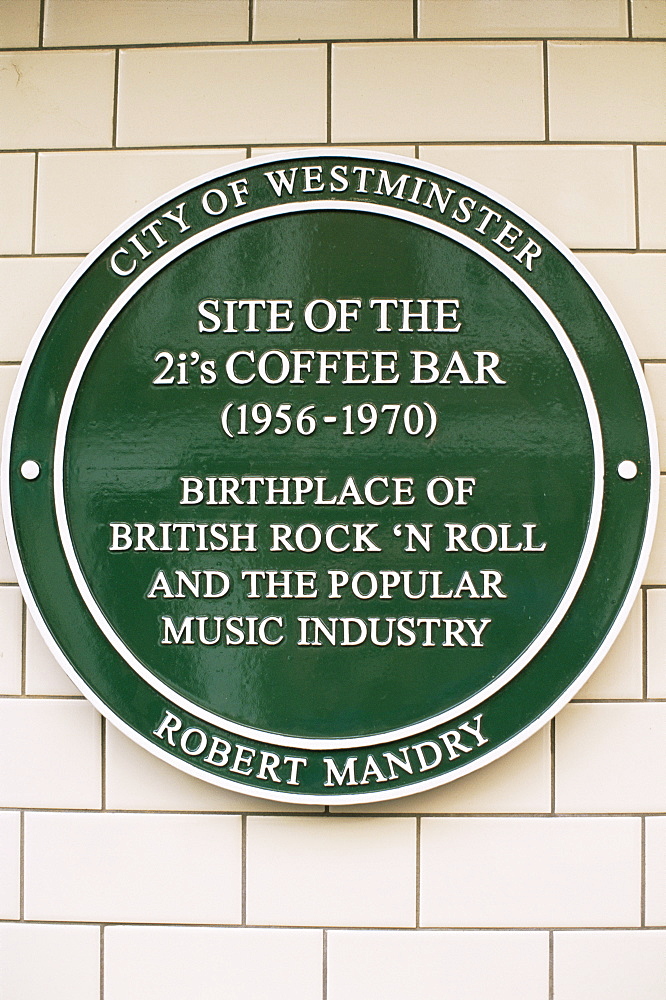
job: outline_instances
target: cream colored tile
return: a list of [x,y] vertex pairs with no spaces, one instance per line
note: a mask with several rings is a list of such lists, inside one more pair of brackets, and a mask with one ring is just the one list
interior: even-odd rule
[[61,997],[70,1000],[95,1000],[99,997],[100,961],[100,931],[98,927],[86,926],[65,926],[23,923],[0,924],[0,952],[3,956],[2,984],[4,996],[13,1000],[57,1000]]
[[0,816],[0,919],[18,919],[20,914],[20,812],[1,811]]
[[666,585],[666,481],[663,475],[661,477],[659,505],[654,539],[646,571],[644,582],[651,585]]
[[57,292],[78,265],[81,258],[24,258],[0,258],[0,285],[3,289],[3,308],[0,314],[0,361],[21,362],[28,345],[49,305]]
[[40,21],[40,0],[0,0],[0,48],[9,48],[39,46]]
[[301,0],[254,0],[253,40],[343,39],[362,38],[413,38],[413,0],[310,0],[306,3]]
[[22,678],[22,597],[17,587],[0,587],[0,634],[2,641],[0,648],[0,691],[4,694],[16,695],[21,694]]
[[590,679],[575,696],[577,700],[590,699],[629,699],[642,697],[642,675],[643,671],[642,654],[643,645],[642,624],[642,595],[638,593],[627,619],[611,648]]
[[415,984],[418,983],[418,995],[426,997],[453,997],[457,1000],[476,1000],[484,996],[499,1000],[515,1000],[519,997],[535,1000],[546,1000],[548,993],[548,941],[546,932],[422,931],[330,931],[327,937],[328,1000],[348,1000],[353,997],[361,997],[365,1000],[402,1000],[415,995]]
[[642,37],[662,38],[666,37],[666,5],[663,0],[631,0],[633,36],[637,38]]
[[65,0],[46,0],[44,42],[48,46],[88,46],[99,45],[210,42],[248,40],[248,0],[148,0],[87,0],[83,4]]
[[0,582],[7,583],[17,583],[16,574],[12,563],[7,544],[4,526],[0,521]]
[[646,897],[645,901],[647,925],[666,925],[666,816],[659,817],[647,817],[646,822],[646,858],[645,863],[646,873]]
[[666,931],[624,931],[610,931],[554,932],[554,994],[557,1000],[626,1000],[631,997],[647,1000],[660,1000],[666,980]]
[[53,51],[25,52],[17,51],[0,54],[0,135],[3,148],[55,148],[111,146],[112,127],[115,57],[113,51]]
[[554,42],[548,45],[550,128],[551,140],[622,141],[661,141],[666,139],[666,105],[662,97],[666,89],[666,45],[628,42],[574,43]]
[[654,410],[658,436],[661,446],[661,469],[666,471],[666,362],[656,364],[646,364],[644,370]]
[[647,693],[649,698],[666,698],[666,589],[647,590],[647,668],[648,672]]
[[[421,158],[468,177],[491,188],[531,214],[570,247],[619,248],[635,246],[635,228],[633,202],[633,168],[631,147],[626,146],[421,146]],[[613,212],[608,211],[608,204],[613,204]]]
[[122,145],[153,146],[320,142],[326,138],[326,47],[321,45],[279,46],[264,45],[255,47],[141,49],[121,51],[118,114],[118,143]]
[[666,186],[663,181],[666,176],[666,147],[650,146],[637,149],[639,222],[640,246],[644,248],[666,249]]
[[331,811],[337,813],[407,813],[411,814],[438,813],[479,813],[550,812],[550,727],[546,726],[524,743],[500,759],[450,783],[416,795],[364,805],[331,807]]
[[211,171],[244,158],[244,149],[228,150],[176,151],[129,151],[62,153],[43,154],[40,158],[38,189],[36,247],[40,253],[79,252],[91,250],[127,218],[173,188]]
[[53,695],[80,696],[80,692],[57,661],[47,646],[28,610],[26,618],[26,695]]
[[137,810],[200,811],[231,812],[323,812],[323,806],[293,805],[275,802],[226,790],[189,775],[156,757],[132,741],[110,724],[106,731],[106,801],[108,809]]
[[99,808],[101,804],[101,747],[99,715],[87,701],[55,699],[0,699],[0,758],[12,764],[0,771],[0,806],[49,808]]
[[579,255],[582,262],[597,280],[615,308],[640,358],[647,359],[666,358],[666,330],[663,320],[666,309],[666,254],[628,253],[616,253],[594,254],[584,253]]
[[0,154],[0,253],[7,254],[31,253],[32,243],[33,203],[35,155],[26,153]]
[[627,36],[627,13],[625,0],[541,0],[537,3],[532,0],[419,0],[419,37],[551,37],[615,35]]
[[334,45],[332,64],[332,137],[335,142],[434,142],[444,140],[535,140],[544,138],[541,47],[536,43],[405,42],[390,43]]
[[[416,148],[414,145],[394,144],[388,144],[384,145],[356,143],[353,148],[368,150],[380,154],[384,152],[409,157],[415,158],[416,154]],[[251,156],[259,156],[273,154],[282,154],[287,156],[292,152],[302,149],[304,147],[292,146],[287,147],[281,146],[272,146],[264,147],[258,146],[251,149]],[[326,150],[347,149],[348,147],[327,144]]]
[[666,812],[666,704],[652,703],[601,704],[569,705],[557,717],[555,726],[556,738],[555,781],[556,795],[555,803],[557,812]]
[[25,914],[27,919],[121,922],[236,923],[240,921],[241,862],[240,817],[223,816],[167,816],[112,813],[42,813],[25,813]]
[[110,927],[105,930],[105,1000],[125,1000],[135,997],[145,1000],[161,1000],[165,997],[208,998],[222,996],[231,999],[258,1000],[270,997],[294,1000],[320,1000],[322,984],[322,931],[242,928],[176,927]]
[[421,926],[506,927],[639,925],[640,921],[640,854],[641,826],[639,818],[554,818],[423,818],[421,829]]
[[4,426],[5,421],[10,398],[18,371],[18,366],[12,365],[0,365],[0,426]]
[[391,926],[415,926],[416,821],[405,818],[279,817],[250,816],[247,821],[247,918],[249,923],[263,924]]

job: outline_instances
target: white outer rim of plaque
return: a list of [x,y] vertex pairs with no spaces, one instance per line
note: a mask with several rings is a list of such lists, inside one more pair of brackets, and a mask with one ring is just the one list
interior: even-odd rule
[[[504,261],[469,237],[443,224],[400,208],[364,203],[322,200],[273,206],[252,211],[211,226],[182,241],[149,266],[119,295],[91,335],[77,362],[64,396],[57,427],[53,469],[56,518],[65,555],[80,595],[102,633],[132,670],[163,696],[201,720],[243,737],[294,748],[340,750],[406,738],[465,714],[509,683],[533,658],[556,630],[572,603],[585,576],[596,543],[601,517],[604,480],[604,460],[601,428],[595,401],[584,369],[573,346],[560,322],[534,289]],[[141,662],[123,640],[100,607],[85,578],[72,540],[64,492],[64,458],[68,426],[76,396],[88,364],[112,322],[141,289],[170,264],[194,248],[223,233],[266,219],[313,211],[333,211],[337,210],[379,215],[418,225],[454,241],[480,256],[511,282],[539,313],[550,328],[567,358],[584,400],[593,446],[594,462],[592,500],[588,524],[573,574],[550,617],[519,656],[505,668],[499,676],[462,702],[426,719],[392,730],[361,737],[300,737],[271,732],[236,722],[205,708],[176,691]]]
[[[658,442],[654,411],[642,368],[634,347],[614,307],[595,278],[565,244],[529,214],[495,191],[465,176],[430,163],[392,153],[380,153],[349,147],[314,147],[304,150],[286,151],[248,158],[203,174],[172,189],[126,219],[82,261],[54,298],[28,346],[11,394],[4,429],[0,470],[3,513],[9,551],[26,604],[46,644],[67,675],[96,709],[132,741],[177,770],[219,787],[263,799],[301,804],[328,804],[335,802],[358,804],[401,798],[447,784],[500,758],[527,740],[551,720],[586,683],[609,651],[625,622],[645,575],[657,521],[660,478]],[[15,419],[21,395],[32,361],[51,322],[69,291],[100,256],[136,222],[155,209],[198,186],[235,172],[241,167],[333,155],[388,162],[423,170],[469,187],[493,200],[515,214],[546,238],[584,280],[608,315],[622,344],[639,391],[646,423],[651,469],[646,526],[634,573],[628,585],[625,597],[605,637],[585,667],[555,701],[529,724],[495,749],[447,773],[406,786],[373,792],[335,794],[300,794],[248,785],[202,769],[166,751],[125,722],[84,680],[55,640],[41,613],[23,568],[13,524],[10,485],[11,446]]]

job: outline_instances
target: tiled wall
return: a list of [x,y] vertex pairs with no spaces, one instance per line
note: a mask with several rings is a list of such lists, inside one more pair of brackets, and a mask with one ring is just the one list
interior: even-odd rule
[[[663,513],[642,592],[618,641],[593,678],[555,722],[505,758],[442,789],[369,807],[289,808],[214,788],[166,766],[105,724],[56,666],[27,616],[3,542],[0,557],[0,992],[5,1000],[209,1000],[407,1000],[412,997],[511,1000],[662,1000],[666,992],[666,518]],[[0,409],[4,411],[16,370],[43,309],[83,255],[126,216],[179,182],[257,151],[321,143],[372,144],[445,165],[497,190],[537,217],[578,252],[618,309],[645,367],[663,441],[666,429],[666,0],[58,0],[0,0]]]

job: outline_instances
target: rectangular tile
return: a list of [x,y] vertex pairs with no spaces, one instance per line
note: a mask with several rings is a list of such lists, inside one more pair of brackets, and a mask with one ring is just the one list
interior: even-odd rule
[[326,139],[326,49],[324,45],[275,46],[268,45],[255,47],[141,49],[121,51],[118,114],[118,145],[156,146],[318,142]]
[[648,698],[666,698],[666,589],[648,590],[647,597],[647,665],[648,675],[647,688]]
[[554,932],[554,994],[557,1000],[590,1000],[597,997],[606,1000],[625,1000],[629,997],[657,1000],[661,996],[666,978],[666,931],[633,931],[613,930],[609,931],[582,931]]
[[622,699],[641,698],[643,690],[643,639],[642,616],[642,595],[639,593],[619,634],[610,649],[589,680],[574,697],[578,699]]
[[361,997],[365,1000],[403,1000],[414,995],[417,982],[419,997],[453,997],[457,1000],[477,1000],[481,997],[491,997],[495,1000],[514,1000],[518,997],[540,1000],[548,999],[548,940],[546,932],[434,931],[330,931],[327,937],[328,1000],[348,1000],[352,997]]
[[666,480],[662,474],[661,480],[658,513],[654,538],[645,575],[644,583],[652,585],[666,585]]
[[2,646],[0,652],[0,693],[5,694],[16,695],[21,694],[22,678],[22,610],[23,606],[21,595],[17,587],[8,586],[0,588],[0,635],[2,639]]
[[80,262],[80,258],[38,258],[18,257],[0,259],[0,285],[3,289],[3,309],[0,315],[0,362],[20,362],[46,310],[57,292]]
[[90,704],[81,700],[0,699],[0,759],[10,763],[0,771],[0,806],[49,808],[99,808],[101,804],[101,757],[100,716]]
[[6,923],[0,925],[0,953],[3,957],[2,982],[5,997],[15,1000],[78,1000],[98,1000],[100,993],[100,928],[92,926],[71,926],[52,924]]
[[645,359],[666,358],[666,330],[663,320],[666,309],[666,254],[642,253],[605,253],[601,254],[581,254],[580,259],[597,280],[617,311],[639,357]]
[[632,152],[630,146],[568,146],[547,144],[539,146],[421,146],[420,157],[484,184],[528,212],[571,248],[630,248],[635,246],[634,189]]
[[104,151],[44,154],[40,156],[37,204],[36,248],[39,253],[87,252],[93,248],[127,218],[173,188],[215,169],[244,158],[245,150],[147,151]]
[[630,0],[631,8],[633,36],[637,38],[641,37],[666,38],[666,4],[661,0]]
[[240,919],[241,863],[240,818],[228,816],[167,816],[112,813],[25,813],[25,911],[27,919],[120,922],[238,923]]
[[52,695],[79,696],[80,692],[57,661],[51,652],[28,611],[26,617],[26,695]]
[[253,40],[282,40],[364,38],[411,38],[413,34],[413,0],[310,0],[306,4],[299,0],[254,0]]
[[603,704],[569,704],[557,717],[555,725],[555,805],[558,812],[604,812],[658,812],[666,810],[666,704],[632,703]]
[[654,410],[658,437],[661,444],[660,458],[662,471],[666,471],[666,449],[663,444],[666,440],[666,363],[645,364],[644,371]]
[[[482,140],[538,140],[544,137],[541,47],[536,43],[407,42],[403,43],[338,44],[333,46],[332,69],[332,137],[334,142],[422,142]],[[483,67],[483,80],[492,81],[492,86],[479,86],[479,67]]]
[[402,798],[355,806],[331,806],[333,813],[401,813],[416,814],[443,813],[447,814],[478,813],[550,812],[551,789],[550,740],[549,726],[546,726],[524,743],[503,757],[467,775],[434,789]]
[[4,365],[0,365],[0,426],[4,426],[11,394],[13,389],[18,371],[18,366],[8,364]]
[[93,51],[71,51],[9,52],[0,54],[0,143],[3,148],[60,148],[111,146],[115,63],[114,51]]
[[1,811],[0,816],[0,919],[18,920],[20,913],[20,853],[21,849],[20,824],[20,812]]
[[161,1000],[165,997],[230,998],[253,998],[283,997],[292,1000],[320,1000],[322,984],[322,932],[313,930],[191,927],[132,927],[114,926],[105,930],[104,981],[104,1000],[125,1000],[136,997],[142,1000]]
[[106,803],[108,809],[145,810],[240,812],[323,812],[323,806],[293,805],[258,798],[223,789],[181,771],[136,744],[112,725],[106,727]]
[[24,153],[0,154],[0,254],[17,254],[30,253],[32,246],[33,204],[35,160],[34,154]]
[[646,925],[666,926],[666,816],[648,817],[645,822],[646,827],[645,862],[646,892],[645,906],[646,910]]
[[2,0],[0,7],[0,48],[30,47],[39,45],[40,23],[40,0]]
[[389,926],[415,926],[416,833],[415,820],[406,818],[278,817],[251,817],[247,821],[247,918],[249,923],[260,924]]
[[17,578],[12,563],[7,545],[4,525],[0,523],[0,582],[5,583],[17,583]]
[[168,5],[142,0],[88,0],[84,3],[74,3],[70,0],[46,0],[45,15],[44,44],[48,46],[83,46],[129,44],[150,44],[233,41],[248,40],[248,0],[169,0]]
[[638,205],[640,244],[641,248],[666,249],[666,186],[663,181],[666,174],[666,147],[660,146],[638,147],[637,154],[638,178]]
[[455,927],[624,926],[640,924],[640,820],[636,818],[423,818],[421,829],[421,925]]
[[541,0],[537,3],[532,0],[431,0],[419,0],[419,37],[537,37],[626,36],[628,31],[626,0]]
[[637,42],[608,42],[586,43],[551,42],[548,47],[550,134],[551,140],[596,141],[666,141],[666,105],[663,98],[666,87],[666,45]]

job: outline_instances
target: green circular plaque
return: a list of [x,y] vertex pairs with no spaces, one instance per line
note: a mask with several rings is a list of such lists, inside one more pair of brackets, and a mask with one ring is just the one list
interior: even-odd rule
[[225,787],[295,802],[360,801],[402,795],[451,780],[501,755],[543,725],[585,681],[616,636],[641,580],[653,527],[658,470],[653,422],[640,366],[609,303],[574,257],[542,227],[499,196],[423,162],[351,151],[311,150],[284,158],[262,157],[198,178],[132,218],[86,259],[48,312],[19,375],[6,431],[3,480],[10,544],[26,599],[55,655],[90,700],[134,740],[178,767]]

